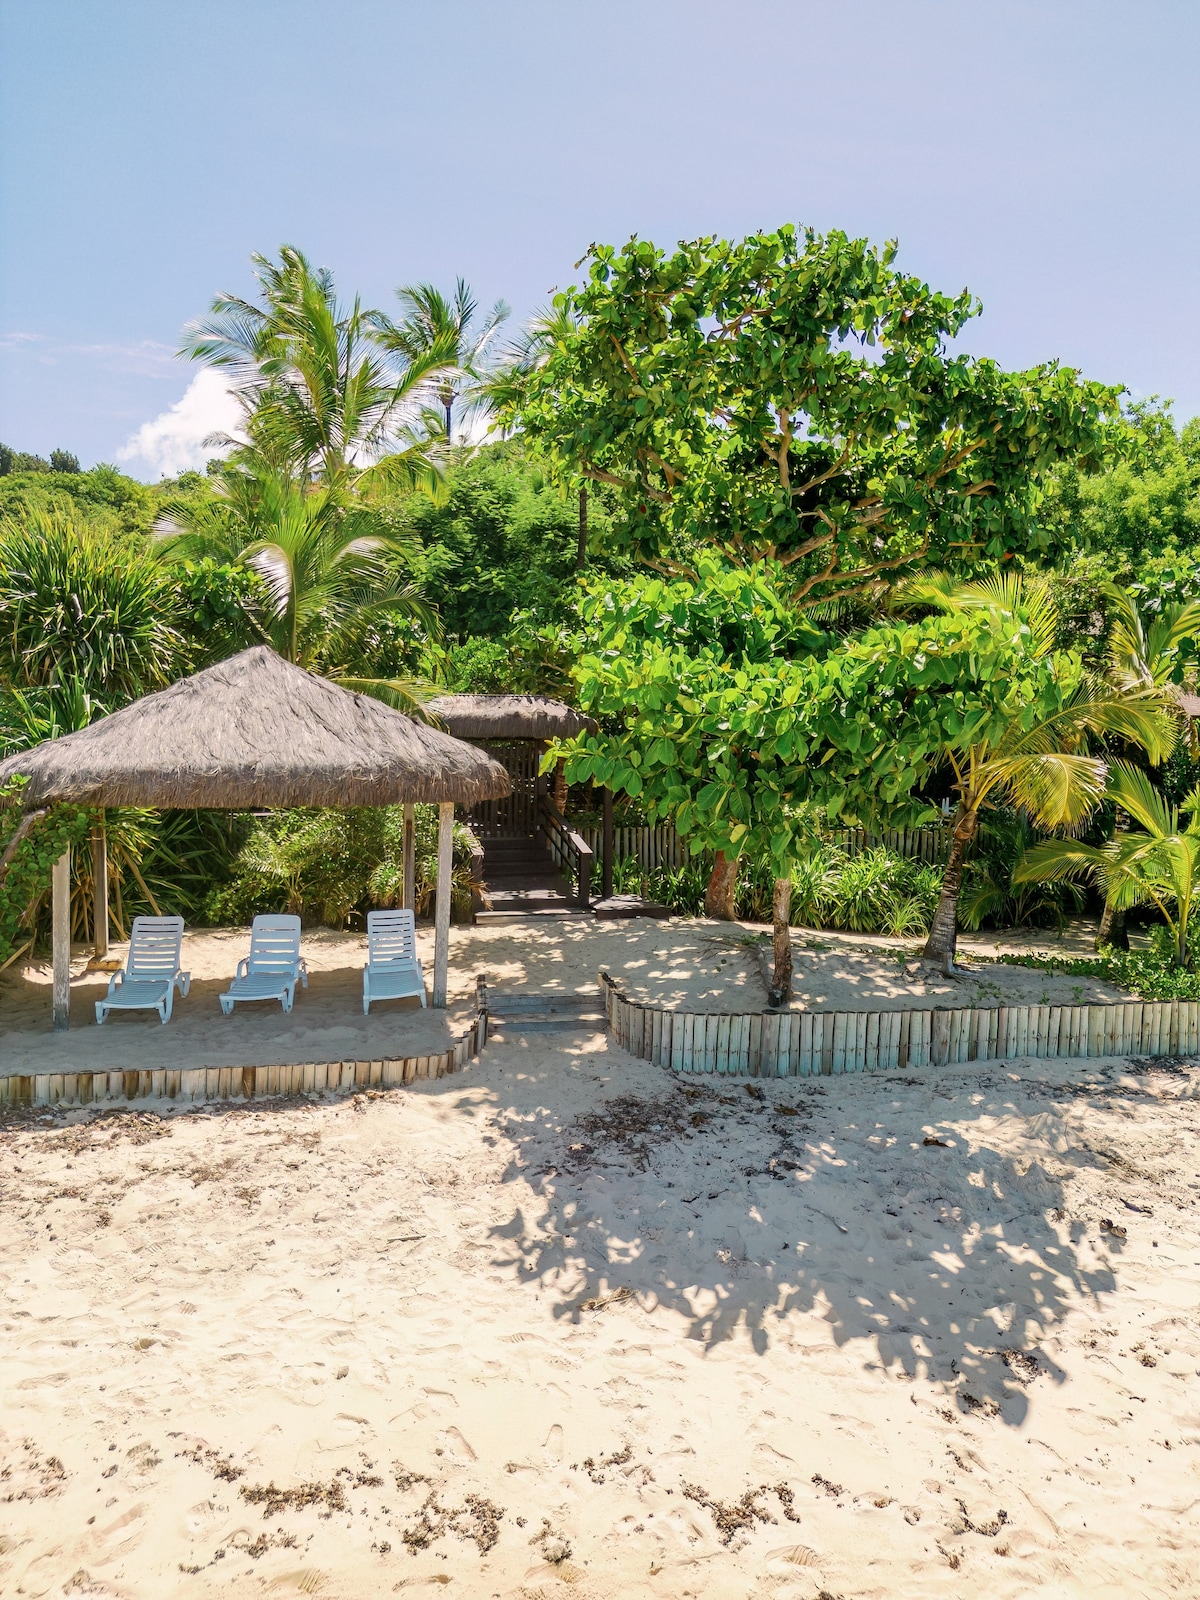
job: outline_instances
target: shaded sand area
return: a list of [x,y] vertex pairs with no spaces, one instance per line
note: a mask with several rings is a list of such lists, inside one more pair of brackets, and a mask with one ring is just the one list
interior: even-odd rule
[[[113,1014],[103,1027],[95,1026],[93,1001],[105,994],[106,977],[84,973],[88,951],[79,947],[72,986],[72,1029],[65,1040],[50,1033],[50,968],[41,962],[0,974],[0,1073],[229,1066],[392,1057],[443,1050],[471,1015],[476,975],[484,974],[493,990],[557,995],[594,993],[602,966],[633,999],[689,1010],[760,1010],[766,1003],[764,931],[754,925],[683,919],[610,923],[572,918],[452,930],[448,1016],[421,1009],[416,999],[378,1005],[364,1018],[361,1003],[364,938],[318,929],[304,933],[303,948],[310,972],[310,988],[297,990],[293,1013],[285,1017],[277,1003],[239,1005],[230,1019],[222,1016],[217,999],[249,946],[246,930],[199,931],[185,935],[183,963],[192,974],[191,994],[175,1001],[173,1019],[164,1029],[153,1012]],[[797,930],[795,1006],[831,1010],[894,1009],[935,1005],[1078,1004],[1123,998],[1120,990],[1101,982],[991,964],[975,964],[969,976],[948,978],[916,962],[913,943]],[[433,957],[432,931],[418,929],[418,948],[430,982]]]
[[11,1118],[1,1127],[0,1594],[125,1600],[260,1594],[370,1600],[382,1595],[813,1600],[820,1596],[1103,1597],[1193,1595],[1200,1528],[1200,1181],[1200,1073],[1192,1063],[1046,1062],[857,1079],[683,1083],[589,1035],[509,1032],[461,1077],[355,1100]]

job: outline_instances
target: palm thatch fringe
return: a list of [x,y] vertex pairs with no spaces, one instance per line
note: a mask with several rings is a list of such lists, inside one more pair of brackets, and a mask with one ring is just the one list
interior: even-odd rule
[[579,711],[561,702],[539,696],[510,694],[482,695],[440,695],[425,703],[423,709],[451,734],[458,738],[472,740],[544,740],[575,737],[581,731],[595,731],[596,722]]
[[28,807],[58,801],[97,805],[237,809],[451,802],[466,806],[509,794],[509,778],[503,766],[481,751],[444,732],[418,723],[374,699],[342,688],[284,660],[268,646],[258,646],[149,695],[79,731],[45,743],[0,762],[0,783],[20,774],[30,779],[23,800]]

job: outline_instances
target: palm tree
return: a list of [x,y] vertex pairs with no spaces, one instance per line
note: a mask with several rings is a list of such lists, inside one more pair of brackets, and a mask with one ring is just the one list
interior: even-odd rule
[[397,289],[402,314],[398,322],[376,312],[371,318],[380,346],[402,361],[404,370],[421,371],[443,412],[445,440],[453,442],[454,407],[461,402],[464,416],[489,408],[488,384],[496,370],[495,342],[498,331],[511,313],[507,303],[499,299],[486,317],[479,321],[479,307],[465,279],[459,278],[450,297],[426,282]]
[[1175,738],[1164,692],[1153,684],[1116,683],[1086,675],[1075,658],[1054,651],[1059,615],[1046,586],[1007,572],[979,582],[956,586],[942,575],[916,580],[903,588],[899,603],[991,612],[998,624],[1020,625],[1030,661],[1049,668],[1049,695],[1043,707],[1019,704],[997,728],[993,722],[981,733],[969,726],[965,736],[944,746],[942,754],[951,771],[957,804],[941,893],[923,954],[952,970],[958,930],[958,905],[966,856],[975,838],[982,809],[1001,803],[1023,810],[1035,825],[1044,829],[1078,826],[1105,795],[1106,762],[1089,751],[1089,740],[1096,735],[1110,735],[1144,749],[1155,763],[1170,753]]
[[403,571],[416,552],[410,538],[393,526],[384,510],[355,502],[346,505],[336,485],[303,486],[293,477],[260,469],[257,473],[231,469],[223,475],[221,495],[167,507],[165,554],[185,559],[212,558],[249,567],[263,580],[267,603],[250,615],[262,638],[289,660],[411,710],[419,701],[419,690],[410,680],[356,675],[355,666],[369,656],[371,628],[383,617],[403,617],[434,633],[437,616]]
[[210,317],[191,325],[180,354],[226,369],[244,412],[244,438],[214,440],[234,447],[234,460],[244,467],[294,473],[305,483],[358,484],[378,460],[386,458],[389,483],[430,487],[436,478],[436,465],[420,406],[430,380],[458,359],[453,339],[431,339],[400,361],[382,350],[373,330],[374,314],[363,310],[357,297],[349,308],[339,304],[329,269],[314,269],[299,249],[283,246],[278,264],[259,254],[252,257],[261,292],[258,303],[224,293],[213,300]]
[[[1146,773],[1121,760],[1110,767],[1106,794],[1141,827],[1123,831],[1105,845],[1093,846],[1071,839],[1049,839],[1030,851],[1014,873],[1014,880],[1026,882],[1062,881],[1081,877],[1097,885],[1104,892],[1106,916],[1146,903],[1157,905],[1172,936],[1175,963],[1181,967],[1191,966],[1190,919],[1200,881],[1200,790],[1194,790],[1180,806],[1170,804],[1151,782]],[[1183,814],[1190,818],[1186,826],[1180,826]]]

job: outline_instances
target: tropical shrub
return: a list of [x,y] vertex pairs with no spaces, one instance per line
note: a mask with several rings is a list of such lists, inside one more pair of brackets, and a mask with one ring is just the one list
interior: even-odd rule
[[35,513],[18,522],[0,522],[0,683],[19,688],[69,684],[73,680],[112,707],[170,682],[183,658],[180,599],[171,574],[142,539],[112,537],[78,518],[52,513]]
[[90,820],[87,812],[71,806],[54,806],[42,814],[23,814],[22,796],[26,781],[20,778],[0,787],[0,859],[10,856],[0,867],[0,967],[33,938],[33,919],[50,885],[52,867],[66,849],[77,846],[86,834]]
[[[231,865],[231,880],[207,895],[202,916],[208,923],[243,923],[260,913],[285,911],[300,915],[307,924],[342,927],[351,916],[375,907],[394,907],[401,901],[403,866],[403,808],[308,808],[282,811],[255,821]],[[438,818],[435,806],[415,807],[416,909],[419,916],[431,912],[436,884]],[[455,825],[452,912],[459,917],[469,916],[475,884],[469,871],[474,839],[465,826]]]

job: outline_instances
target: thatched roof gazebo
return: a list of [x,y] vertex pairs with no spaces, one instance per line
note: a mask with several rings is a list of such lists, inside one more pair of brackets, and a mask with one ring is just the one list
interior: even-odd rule
[[457,694],[434,697],[423,708],[442,726],[455,737],[467,740],[546,740],[570,738],[584,731],[595,731],[597,725],[591,718],[564,703],[541,696],[509,694],[480,695]]
[[[444,1007],[447,985],[453,809],[508,794],[510,781],[504,767],[484,752],[443,731],[416,722],[372,698],[342,688],[282,659],[267,646],[258,646],[149,695],[79,731],[44,743],[0,762],[0,783],[18,775],[28,779],[23,801],[30,808],[60,801],[101,807],[121,805],[229,809],[405,804],[405,906],[413,905],[412,805],[437,803],[440,813],[433,1004]],[[66,1026],[69,970],[69,857],[55,867],[55,1026]]]

